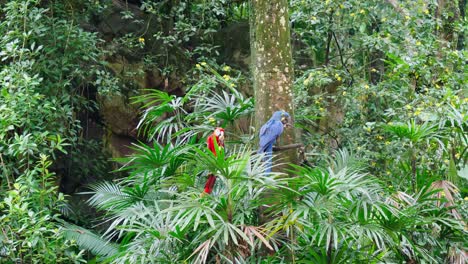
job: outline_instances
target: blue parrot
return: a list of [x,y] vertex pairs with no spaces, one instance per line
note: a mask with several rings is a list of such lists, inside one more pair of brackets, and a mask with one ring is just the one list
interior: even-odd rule
[[261,127],[259,135],[260,139],[259,143],[260,147],[257,153],[265,153],[265,161],[267,161],[267,167],[266,172],[272,172],[272,154],[273,146],[278,138],[282,133],[285,125],[290,117],[288,113],[284,111],[276,111],[272,116],[269,121],[268,121]]

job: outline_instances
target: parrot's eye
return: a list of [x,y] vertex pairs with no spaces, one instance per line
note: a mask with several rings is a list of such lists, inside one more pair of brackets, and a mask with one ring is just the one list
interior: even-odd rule
[[218,137],[224,135],[224,133],[223,129],[218,129],[220,128],[216,129],[215,129],[214,133],[216,137],[217,136]]

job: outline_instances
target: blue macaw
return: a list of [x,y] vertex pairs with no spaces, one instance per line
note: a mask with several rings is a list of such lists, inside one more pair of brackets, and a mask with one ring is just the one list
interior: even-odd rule
[[260,147],[259,148],[258,153],[265,153],[265,159],[267,162],[267,167],[266,172],[272,172],[272,154],[273,146],[278,138],[282,133],[286,124],[287,124],[290,117],[289,113],[282,111],[276,111],[272,116],[269,121],[268,121],[261,127],[259,135],[260,139],[259,143]]

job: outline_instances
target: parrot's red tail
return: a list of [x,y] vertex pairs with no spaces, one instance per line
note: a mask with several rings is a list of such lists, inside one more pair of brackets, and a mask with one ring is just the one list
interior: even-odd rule
[[208,177],[208,179],[205,185],[204,192],[208,194],[211,194],[212,191],[216,180],[216,176],[212,174],[209,174]]

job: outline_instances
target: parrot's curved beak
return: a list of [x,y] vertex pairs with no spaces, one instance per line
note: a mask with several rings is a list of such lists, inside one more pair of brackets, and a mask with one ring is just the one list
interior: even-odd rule
[[221,132],[218,138],[221,144],[224,144],[224,132]]
[[284,128],[292,126],[292,121],[290,117],[282,117],[281,120],[282,123]]

